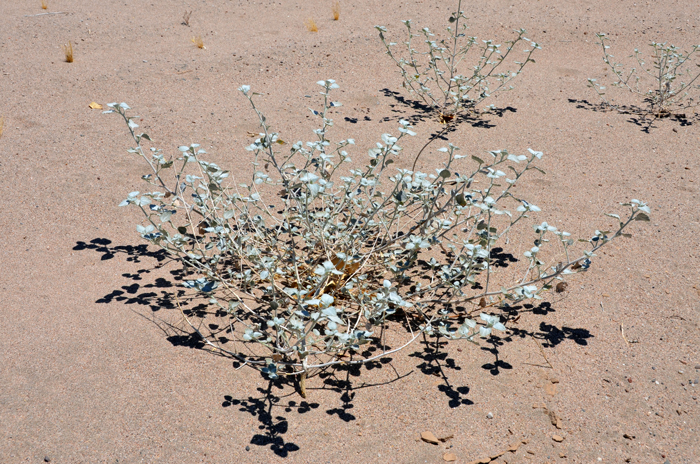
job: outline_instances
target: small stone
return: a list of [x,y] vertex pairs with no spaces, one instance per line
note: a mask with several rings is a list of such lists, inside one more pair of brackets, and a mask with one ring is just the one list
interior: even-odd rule
[[700,370],[700,365],[696,365],[695,368],[696,370]]
[[564,439],[565,438],[559,435],[554,435],[553,434],[552,439],[557,442],[562,442]]
[[489,464],[491,461],[492,460],[488,457],[483,457],[485,458],[480,458],[470,462],[469,464]]
[[556,395],[556,384],[554,383],[549,383],[545,385],[544,389],[546,394],[550,395],[548,396],[552,396]]
[[445,453],[443,456],[443,460],[447,462],[451,462],[456,461],[457,458],[455,454],[451,453]]
[[439,442],[437,438],[433,433],[429,431],[426,431],[421,433],[421,439],[425,442],[436,445],[438,445]]
[[44,458],[44,462],[48,463],[51,462],[51,458],[49,456],[45,456]]
[[555,412],[550,410],[548,413],[550,420],[551,424],[557,428],[558,429],[562,429],[563,427],[561,420],[556,414]]
[[492,412],[489,412],[486,417],[489,419],[493,419],[493,417],[494,417]]
[[245,449],[246,451],[250,451],[250,446],[246,446]]

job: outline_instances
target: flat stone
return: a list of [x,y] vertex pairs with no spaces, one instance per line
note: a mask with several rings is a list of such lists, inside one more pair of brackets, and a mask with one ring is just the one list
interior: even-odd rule
[[425,442],[432,444],[437,445],[439,442],[437,438],[433,433],[429,431],[426,431],[421,433],[421,439]]
[[565,438],[559,435],[554,435],[553,434],[552,439],[557,442],[562,442],[564,439]]

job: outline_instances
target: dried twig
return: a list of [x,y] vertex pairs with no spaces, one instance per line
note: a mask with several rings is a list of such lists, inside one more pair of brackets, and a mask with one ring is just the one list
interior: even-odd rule
[[623,340],[624,340],[629,347],[630,343],[627,339],[624,332],[624,326],[621,322],[620,327],[620,329]]
[[540,351],[540,352],[550,368],[553,369],[555,369],[554,368],[547,358],[542,346],[541,345],[536,339],[534,336],[531,336],[531,337],[538,347]]
[[190,19],[192,12],[192,11],[187,12],[186,10],[183,16],[183,22],[182,24],[189,27],[190,25]]
[[41,13],[29,15],[24,15],[24,17],[29,17],[47,15],[51,15],[66,14],[70,14],[67,12],[44,12],[46,13]]

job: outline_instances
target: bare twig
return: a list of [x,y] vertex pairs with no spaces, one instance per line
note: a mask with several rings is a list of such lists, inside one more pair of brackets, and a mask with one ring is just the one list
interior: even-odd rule
[[41,13],[29,15],[24,15],[24,17],[30,17],[47,15],[70,14],[67,12],[44,12],[46,13]]
[[186,10],[183,16],[183,22],[182,24],[189,27],[190,25],[190,19],[192,12],[192,11],[187,12]]
[[627,339],[624,332],[624,326],[621,322],[620,327],[620,329],[623,340],[624,340],[629,347],[630,343]]
[[550,368],[553,369],[555,369],[554,368],[547,358],[543,348],[539,342],[538,342],[534,336],[531,336],[532,340],[535,342],[538,347],[540,351],[540,352]]

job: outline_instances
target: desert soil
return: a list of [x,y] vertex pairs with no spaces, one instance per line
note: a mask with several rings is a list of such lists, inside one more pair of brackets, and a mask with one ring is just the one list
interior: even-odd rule
[[[88,105],[124,101],[134,107],[141,126],[167,154],[183,144],[200,142],[214,161],[240,175],[249,172],[248,131],[257,131],[255,116],[236,88],[245,83],[261,94],[257,102],[284,138],[311,140],[313,124],[308,107],[319,104],[317,80],[332,78],[341,86],[335,97],[345,105],[333,113],[335,138],[355,137],[359,159],[385,131],[396,133],[398,119],[421,116],[396,98],[402,91],[399,73],[384,54],[373,25],[385,25],[398,42],[403,18],[438,31],[444,27],[456,1],[342,0],[340,20],[332,20],[331,1],[73,0],[23,1],[0,1],[0,116],[4,121],[0,144],[2,252],[0,366],[0,463],[117,463],[422,462],[565,463],[700,463],[700,336],[700,118],[690,109],[684,121],[664,117],[645,130],[633,115],[601,110],[586,78],[609,79],[594,33],[608,32],[616,57],[623,58],[652,41],[675,43],[685,49],[700,42],[700,2],[479,0],[464,7],[473,35],[503,43],[520,27],[543,46],[510,91],[490,101],[505,112],[458,126],[449,139],[467,153],[481,156],[489,149],[542,150],[544,175],[533,176],[523,190],[543,211],[536,217],[583,236],[613,224],[603,213],[619,211],[619,202],[639,197],[652,207],[651,222],[633,224],[632,238],[616,241],[595,259],[589,272],[570,281],[567,291],[548,300],[552,305],[523,311],[510,330],[480,344],[451,343],[439,356],[417,343],[371,369],[344,371],[308,381],[308,398],[302,400],[291,384],[271,384],[252,368],[235,369],[232,359],[212,354],[188,331],[169,299],[179,283],[171,278],[176,264],[161,262],[134,231],[142,219],[138,210],[116,206],[132,190],[143,190],[144,166],[125,151],[133,144],[122,121]],[[422,141],[441,127],[433,118],[422,118],[414,128]],[[424,170],[440,161],[434,149],[422,159]],[[74,63],[66,63],[61,45],[73,45]],[[435,445],[420,439],[424,431],[444,439]],[[314,17],[319,32],[308,32],[303,20]],[[200,35],[206,48],[198,49],[190,39]],[[517,256],[531,245],[512,245]],[[185,11],[192,11],[188,26],[182,23]],[[396,166],[410,168],[409,156]]]

